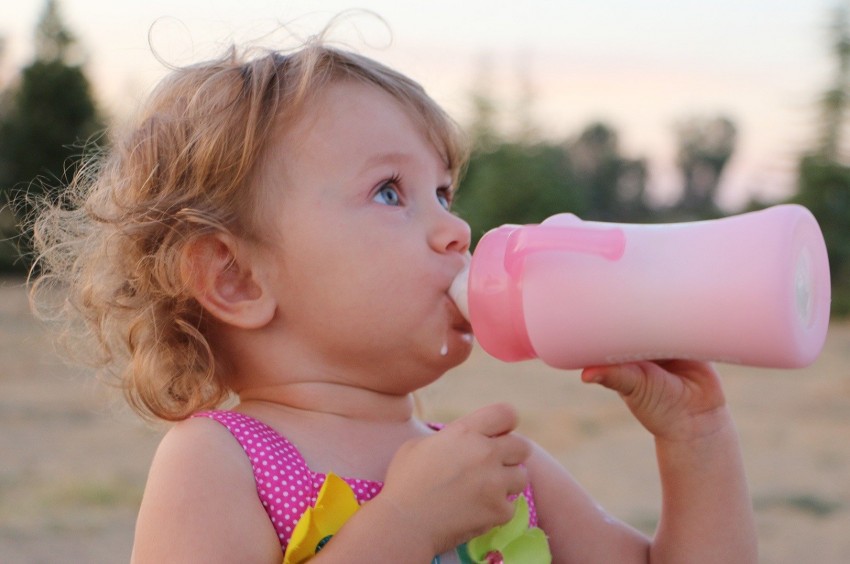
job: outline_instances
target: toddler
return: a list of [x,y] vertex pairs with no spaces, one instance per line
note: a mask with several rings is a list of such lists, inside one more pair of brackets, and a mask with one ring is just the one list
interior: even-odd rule
[[293,52],[240,53],[235,48],[219,59],[175,70],[160,84],[126,132],[112,138],[108,152],[87,165],[57,204],[45,207],[35,226],[41,271],[32,289],[37,300],[58,283],[67,289],[62,308],[71,334],[90,337],[97,346],[90,360],[119,377],[130,404],[143,416],[173,422],[155,454],[138,517],[133,562],[416,562],[743,563],[756,561],[754,524],[735,430],[715,370],[705,363],[673,361],[586,368],[581,378],[617,391],[639,421],[654,435],[663,491],[662,518],[652,539],[605,513],[547,453],[516,433],[517,415],[509,405],[491,405],[440,427],[416,419],[412,394],[468,358],[472,345],[470,327],[446,292],[469,258],[470,227],[450,211],[467,150],[455,124],[414,81],[368,58],[328,46],[319,37]]

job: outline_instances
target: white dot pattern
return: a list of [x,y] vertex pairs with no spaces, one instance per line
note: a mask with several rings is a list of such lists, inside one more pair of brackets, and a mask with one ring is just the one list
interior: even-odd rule
[[[307,507],[314,506],[319,491],[326,478],[326,474],[310,471],[303,457],[294,445],[271,428],[257,420],[240,413],[228,411],[214,411],[196,414],[217,421],[227,428],[240,444],[250,459],[259,497],[276,530],[283,548],[287,545],[295,525]],[[373,498],[382,488],[382,482],[357,479],[343,478],[351,487],[361,504]]]
[[[314,505],[319,491],[326,478],[326,474],[314,472],[308,468],[306,461],[294,445],[270,427],[255,419],[240,413],[222,410],[198,413],[194,417],[205,417],[217,421],[230,431],[250,459],[259,497],[277,533],[284,552],[294,528],[306,508]],[[342,478],[351,486],[358,502],[362,504],[376,496],[382,488],[382,482],[349,478]],[[525,491],[530,513],[529,523],[532,527],[537,525],[537,517],[530,484]],[[441,426],[432,425],[436,430]]]

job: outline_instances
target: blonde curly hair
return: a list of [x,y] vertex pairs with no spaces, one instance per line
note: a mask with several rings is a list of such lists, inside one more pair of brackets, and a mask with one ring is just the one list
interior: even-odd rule
[[[184,419],[194,412],[219,406],[231,394],[207,337],[203,309],[192,297],[180,273],[181,258],[187,245],[202,236],[221,231],[248,239],[260,236],[258,172],[269,140],[298,119],[306,102],[335,80],[357,80],[387,91],[407,109],[440,152],[456,183],[467,158],[466,144],[455,122],[412,80],[367,57],[329,46],[317,37],[294,52],[229,50],[220,58],[174,70],[159,84],[126,132],[112,138],[109,150],[89,158],[59,199],[42,205],[32,226],[37,255],[36,269],[31,277],[31,296],[35,309],[45,317],[62,322],[60,332],[71,355],[116,378],[130,405],[143,417],[174,421]],[[91,346],[81,348],[78,336]]]

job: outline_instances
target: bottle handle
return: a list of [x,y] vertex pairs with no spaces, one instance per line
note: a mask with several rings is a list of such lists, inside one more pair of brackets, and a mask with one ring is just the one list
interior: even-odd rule
[[[542,224],[527,226],[513,230],[507,238],[504,260],[505,271],[513,276],[520,274],[527,254],[550,251],[582,253],[599,256],[610,261],[618,261],[625,254],[626,238],[624,231],[617,227],[594,227],[583,225],[583,222],[572,214],[559,214]],[[548,223],[551,219],[556,219],[556,221]]]

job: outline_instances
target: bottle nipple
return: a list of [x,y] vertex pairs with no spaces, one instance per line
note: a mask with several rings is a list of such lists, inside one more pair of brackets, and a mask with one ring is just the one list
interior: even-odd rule
[[468,291],[469,263],[457,274],[448,291],[449,296],[454,302],[458,309],[465,319],[469,320]]

